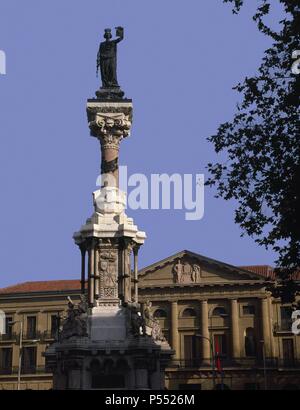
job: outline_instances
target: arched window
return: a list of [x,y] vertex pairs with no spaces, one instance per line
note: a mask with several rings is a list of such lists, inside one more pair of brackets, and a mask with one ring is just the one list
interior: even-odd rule
[[195,309],[191,308],[187,308],[183,311],[182,316],[183,317],[195,317],[197,316],[196,313]]
[[245,349],[245,354],[247,357],[256,355],[256,345],[255,340],[254,329],[252,328],[247,328],[245,331],[244,335]]
[[161,309],[157,309],[154,313],[154,317],[159,319],[162,318],[166,318],[167,316],[167,314],[165,310]]
[[227,313],[225,308],[221,306],[219,306],[215,308],[214,309],[212,313],[213,316],[227,316]]

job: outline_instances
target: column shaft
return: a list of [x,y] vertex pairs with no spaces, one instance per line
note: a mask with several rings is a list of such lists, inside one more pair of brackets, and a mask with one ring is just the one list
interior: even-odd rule
[[270,341],[271,355],[274,359],[276,357],[275,348],[275,343],[273,333],[273,309],[271,297],[269,297],[268,300],[269,314],[270,320]]
[[94,250],[92,246],[89,250],[89,262],[88,271],[89,289],[89,304],[92,305],[94,301]]
[[83,248],[81,248],[81,293],[84,294],[85,292],[85,260],[86,250]]
[[261,304],[262,324],[262,336],[264,343],[265,355],[267,358],[270,357],[270,325],[269,316],[268,301],[266,297],[265,299],[261,299]]
[[209,327],[208,308],[208,304],[207,300],[203,300],[202,302],[201,300],[201,326],[202,344],[202,360],[210,362],[209,361],[211,357],[211,349],[209,339],[210,341]]
[[101,145],[101,174],[106,176],[107,186],[119,187],[119,176],[118,163],[119,151],[118,147],[113,147],[103,143]]
[[177,302],[172,302],[171,305],[171,340],[172,348],[175,352],[174,357],[175,360],[180,358],[179,346],[179,342],[178,321],[178,306]]
[[239,324],[238,303],[236,299],[232,300],[231,301],[231,322],[232,342],[232,356],[234,359],[240,357],[240,343]]
[[135,302],[138,302],[138,248],[135,247],[134,250],[134,298]]
[[98,299],[99,297],[100,290],[100,286],[99,267],[99,252],[97,248],[96,248],[94,252],[94,272],[95,278],[94,291],[95,299]]

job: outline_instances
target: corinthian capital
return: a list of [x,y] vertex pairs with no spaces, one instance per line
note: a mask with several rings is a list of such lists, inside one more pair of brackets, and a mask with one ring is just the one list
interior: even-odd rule
[[123,113],[97,113],[94,121],[90,121],[89,125],[92,135],[100,139],[104,145],[118,145],[121,140],[129,135],[131,127],[131,122],[128,115],[126,115]]
[[88,102],[87,109],[88,119],[91,135],[99,139],[102,144],[110,146],[119,145],[119,142],[124,138],[130,135],[130,131],[132,123],[132,105],[130,101],[126,102],[102,102],[95,101],[91,102]]

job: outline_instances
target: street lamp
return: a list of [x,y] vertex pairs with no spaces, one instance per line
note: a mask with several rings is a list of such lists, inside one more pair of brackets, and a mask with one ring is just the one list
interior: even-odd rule
[[[19,356],[18,371],[18,375],[17,390],[20,390],[21,382],[21,371],[22,363],[23,337],[23,321],[12,321],[7,324],[12,325],[19,323],[20,323],[20,332],[19,351]],[[39,341],[39,339],[35,339],[37,340],[32,340],[33,343],[35,343]]]
[[210,346],[211,356],[211,364],[213,380],[213,388],[215,389],[216,384],[215,383],[215,369],[214,354],[214,350],[213,346],[212,339],[207,337],[200,334],[196,334],[196,337],[199,337],[208,341]]

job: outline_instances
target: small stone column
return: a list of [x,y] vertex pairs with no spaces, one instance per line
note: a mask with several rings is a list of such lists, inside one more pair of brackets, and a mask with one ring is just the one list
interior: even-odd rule
[[93,245],[92,243],[88,251],[88,302],[90,306],[92,306],[94,302],[94,250]]
[[177,301],[173,301],[172,303],[171,301],[171,339],[172,349],[175,351],[174,358],[176,360],[180,359],[179,344],[178,321],[178,306]]
[[85,265],[86,261],[85,260],[86,250],[84,246],[80,246],[81,256],[81,294],[84,294],[85,292]]
[[233,359],[241,358],[240,357],[240,343],[239,324],[238,303],[236,299],[232,299],[231,302],[231,323],[232,343],[232,355]]
[[210,362],[211,357],[210,338],[209,329],[208,308],[208,304],[207,300],[202,300],[201,303],[201,334],[203,337],[201,341],[202,341],[202,360],[207,364],[211,363]]
[[120,284],[119,290],[119,294],[121,294],[123,298],[123,302],[127,303],[131,301],[131,255],[133,247],[133,243],[130,241],[126,240],[124,240],[123,258],[123,268],[122,273],[119,277],[119,286]]
[[97,299],[99,298],[100,292],[100,284],[99,265],[99,250],[96,246],[94,253],[94,298]]
[[138,281],[139,283],[138,276],[138,254],[139,248],[140,247],[136,246],[133,248],[134,260],[134,301],[137,302],[138,302]]

